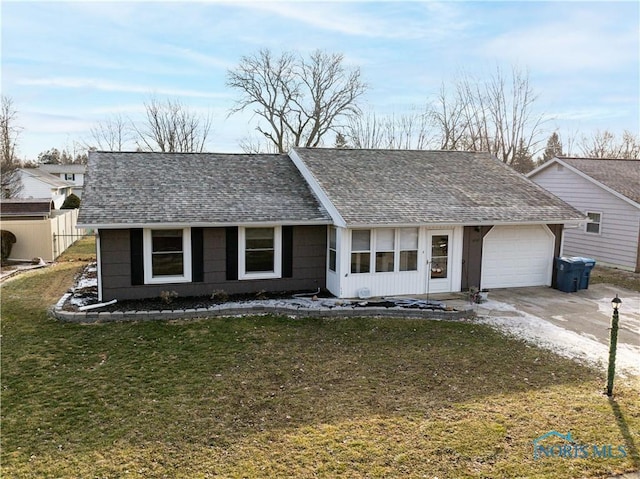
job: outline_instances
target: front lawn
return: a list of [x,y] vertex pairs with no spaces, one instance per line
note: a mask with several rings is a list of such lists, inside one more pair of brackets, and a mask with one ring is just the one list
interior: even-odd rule
[[[46,310],[67,289],[83,263],[71,260],[21,276],[2,285],[2,478],[85,477],[113,478],[302,477],[565,477],[593,477],[637,469],[640,465],[640,396],[628,381],[617,380],[615,402],[603,395],[603,374],[524,343],[507,339],[488,327],[466,322],[384,319],[293,319],[281,317],[222,318],[187,321],[83,325],[59,323],[47,316]],[[552,430],[568,433],[580,444],[622,446],[626,457],[550,458],[534,459],[532,440]]]

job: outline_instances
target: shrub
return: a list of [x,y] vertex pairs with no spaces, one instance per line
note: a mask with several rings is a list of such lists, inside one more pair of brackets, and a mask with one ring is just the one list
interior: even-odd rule
[[17,242],[16,236],[12,232],[5,230],[0,230],[1,242],[1,260],[3,264],[8,258],[10,256],[13,244]]
[[166,304],[171,304],[173,300],[179,296],[179,294],[175,291],[161,291],[159,296],[162,301]]
[[227,302],[229,298],[229,295],[225,290],[222,289],[218,290],[214,290],[212,294],[210,299],[213,301],[221,303]]
[[78,196],[72,193],[65,199],[65,200],[61,208],[62,209],[75,209],[80,207],[81,200]]

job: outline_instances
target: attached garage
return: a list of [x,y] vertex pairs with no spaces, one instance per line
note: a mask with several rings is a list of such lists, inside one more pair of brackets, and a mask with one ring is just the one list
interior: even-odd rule
[[527,226],[495,226],[488,232],[483,241],[481,277],[481,287],[486,289],[510,287],[539,286],[551,286],[553,264],[555,236],[546,225],[529,225]]

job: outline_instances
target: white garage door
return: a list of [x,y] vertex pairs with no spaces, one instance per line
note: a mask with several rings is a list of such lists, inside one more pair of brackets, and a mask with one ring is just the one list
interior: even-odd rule
[[487,289],[494,288],[551,285],[554,244],[555,237],[545,225],[533,225],[531,226],[494,226],[483,240],[481,279],[481,287]]

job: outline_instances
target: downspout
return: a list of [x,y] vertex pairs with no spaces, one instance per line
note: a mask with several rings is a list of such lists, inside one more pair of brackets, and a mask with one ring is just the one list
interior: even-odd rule
[[96,230],[95,236],[96,240],[96,255],[97,277],[98,301],[102,302],[103,298],[102,283],[102,277],[101,256],[101,252],[100,237],[99,230]]

